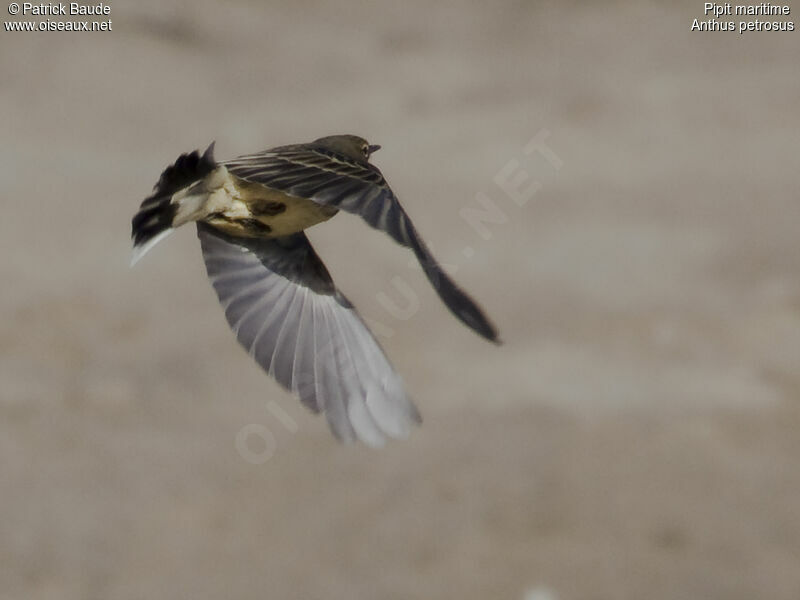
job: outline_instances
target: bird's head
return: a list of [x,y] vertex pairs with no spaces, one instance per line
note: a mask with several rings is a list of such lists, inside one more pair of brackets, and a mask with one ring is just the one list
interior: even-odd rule
[[380,149],[380,145],[371,145],[364,139],[358,136],[352,135],[334,135],[320,138],[314,141],[314,143],[333,151],[337,152],[353,159],[363,161],[368,161],[372,153]]

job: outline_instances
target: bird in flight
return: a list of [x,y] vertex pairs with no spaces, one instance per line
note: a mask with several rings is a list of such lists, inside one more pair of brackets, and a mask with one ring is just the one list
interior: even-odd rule
[[454,315],[484,338],[499,344],[497,331],[475,302],[453,282],[434,259],[377,167],[369,163],[370,155],[380,148],[355,135],[334,135],[305,144],[287,145],[221,162],[214,160],[213,142],[202,155],[197,151],[182,155],[163,172],[153,191],[132,219],[133,265],[159,241],[184,223],[195,222],[207,273],[236,337],[258,364],[314,412],[324,412],[333,434],[341,441],[360,441],[373,446],[382,445],[386,437],[404,438],[422,419],[381,348],[348,299],[335,286],[330,275],[303,230],[329,219],[341,210],[361,216],[371,227],[382,230],[415,254],[431,284]]

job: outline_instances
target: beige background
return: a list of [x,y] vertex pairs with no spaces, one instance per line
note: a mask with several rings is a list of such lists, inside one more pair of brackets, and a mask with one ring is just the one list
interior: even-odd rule
[[[0,299],[0,599],[274,598],[508,598],[609,599],[800,599],[800,208],[797,183],[800,86],[797,64],[800,33],[690,33],[691,19],[702,16],[702,3],[393,2],[114,2],[111,33],[0,33],[0,181],[3,290]],[[164,167],[180,153],[216,141],[219,158],[340,132],[358,133],[385,147],[374,157],[428,242],[495,319],[506,343],[500,349],[484,342],[449,316],[404,250],[345,214],[310,232],[339,285],[383,331],[382,341],[426,418],[410,440],[379,451],[336,445],[322,419],[309,414],[258,369],[237,345],[207,281],[193,231],[181,230],[129,270],[129,219]],[[263,464],[251,465],[236,452],[236,435],[250,423],[274,434],[274,455]],[[542,187],[525,207],[516,206],[493,180],[510,160]],[[493,199],[504,218],[484,240],[459,215],[481,192]],[[398,319],[377,296],[402,304],[393,277],[410,286],[420,306],[408,320]],[[560,169],[522,148],[540,131],[563,163]],[[298,425],[293,434],[272,413],[283,408]],[[265,450],[251,435],[251,453]]]

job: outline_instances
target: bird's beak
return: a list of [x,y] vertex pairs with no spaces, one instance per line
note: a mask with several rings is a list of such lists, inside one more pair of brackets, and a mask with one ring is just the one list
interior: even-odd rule
[[379,145],[369,145],[368,148],[369,153],[371,154],[379,150],[382,147]]

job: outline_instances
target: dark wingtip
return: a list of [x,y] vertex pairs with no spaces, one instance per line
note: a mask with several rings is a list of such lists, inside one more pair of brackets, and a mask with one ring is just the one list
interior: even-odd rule
[[477,323],[472,323],[465,320],[464,322],[479,335],[495,345],[499,346],[503,344],[496,329],[481,312],[480,316],[482,319]]
[[485,336],[487,340],[498,346],[503,345],[504,341],[500,338],[499,333],[493,324],[486,319],[486,323],[489,329],[491,335]]
[[468,327],[487,340],[498,345],[503,344],[499,338],[497,330],[477,303],[467,294],[445,273],[424,244],[408,221],[406,228],[410,230],[408,243],[416,255],[426,275],[444,303],[453,314]]
[[498,345],[502,344],[497,330],[477,303],[471,298],[440,270],[439,276],[431,280],[434,284],[442,299],[455,316],[478,335],[491,342]]
[[471,328],[488,341],[498,346],[503,345],[503,340],[499,337],[499,333],[493,325],[486,319],[482,325],[484,326],[479,329],[474,327]]

